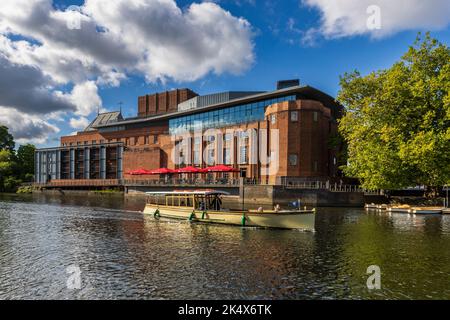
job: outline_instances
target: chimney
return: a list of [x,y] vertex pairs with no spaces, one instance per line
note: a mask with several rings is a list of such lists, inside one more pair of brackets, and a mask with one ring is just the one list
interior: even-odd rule
[[291,80],[281,80],[277,82],[277,90],[286,89],[291,87],[300,86],[300,80],[298,79],[293,79]]

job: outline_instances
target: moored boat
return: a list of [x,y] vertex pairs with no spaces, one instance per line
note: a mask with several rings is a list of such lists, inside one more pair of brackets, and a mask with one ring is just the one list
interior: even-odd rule
[[411,207],[408,205],[402,205],[400,206],[392,206],[387,208],[388,213],[389,212],[396,213],[410,213]]
[[378,210],[378,205],[371,203],[373,204],[366,204],[365,207],[366,210]]
[[444,208],[434,207],[413,207],[415,208],[411,208],[410,213],[415,214],[442,214],[444,210]]
[[[250,227],[272,228],[283,229],[295,229],[309,231],[314,231],[315,219],[315,209],[295,210],[227,210],[222,207],[222,196],[227,195],[229,193],[213,190],[204,190],[200,191],[147,192],[148,197],[146,206],[144,210],[144,214],[152,215],[156,218],[165,218],[183,220],[188,220],[194,222],[232,225]],[[160,204],[161,197],[164,197],[163,204]]]

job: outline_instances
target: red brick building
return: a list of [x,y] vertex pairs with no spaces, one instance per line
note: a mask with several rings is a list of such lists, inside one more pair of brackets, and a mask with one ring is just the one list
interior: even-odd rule
[[128,172],[142,168],[150,170],[160,168],[178,169],[187,166],[203,168],[218,164],[224,164],[237,169],[241,172],[229,175],[215,174],[212,178],[236,178],[240,176],[271,184],[278,184],[285,179],[330,179],[339,175],[336,151],[330,147],[330,140],[337,134],[337,120],[341,117],[342,107],[331,97],[319,90],[291,82],[279,82],[277,90],[270,92],[230,92],[200,96],[188,88],[138,97],[138,117],[124,120],[120,112],[100,114],[84,131],[72,136],[61,137],[61,144],[58,148],[43,149],[36,151],[36,182],[42,184],[52,181],[67,182],[77,180],[86,182],[115,179],[161,179],[161,176],[130,176]]

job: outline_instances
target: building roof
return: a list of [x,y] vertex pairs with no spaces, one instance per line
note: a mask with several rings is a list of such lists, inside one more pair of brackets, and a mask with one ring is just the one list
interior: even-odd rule
[[124,120],[124,119],[120,111],[113,111],[115,112],[100,113],[90,124],[84,131],[91,131],[96,130],[97,127],[113,124],[117,124],[119,122]]
[[326,107],[330,108],[334,117],[338,119],[342,111],[342,107],[340,105],[334,98],[319,90],[309,86],[296,86],[273,91],[261,93],[216,104],[210,105],[204,107],[181,111],[143,118],[132,118],[123,120],[116,122],[112,122],[104,124],[100,124],[93,126],[95,129],[109,127],[117,125],[126,125],[157,121],[166,120],[179,117],[213,110],[227,107],[239,104],[245,104],[260,100],[274,98],[278,97],[282,95],[297,94],[303,99],[309,99],[322,102]]

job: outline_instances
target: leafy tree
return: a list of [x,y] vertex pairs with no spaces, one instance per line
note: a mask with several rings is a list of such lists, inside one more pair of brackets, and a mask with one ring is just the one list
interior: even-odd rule
[[12,152],[8,150],[0,150],[0,192],[6,191],[5,188],[4,184],[6,179],[11,175],[12,171],[13,164],[12,157]]
[[340,121],[340,131],[348,144],[348,164],[343,169],[347,175],[359,178],[364,187],[370,189],[393,189],[419,185],[427,185],[428,195],[435,197],[439,186],[450,183],[450,48],[434,39],[433,40],[428,32],[423,40],[420,32],[415,43],[402,58],[389,69],[374,72],[364,77],[357,71],[345,74],[340,80],[341,88],[337,99],[346,107],[346,113]]
[[31,174],[31,178],[34,172],[34,160],[36,147],[31,144],[25,144],[27,145],[22,145],[18,148],[16,157],[17,159],[18,166],[20,170],[19,176],[24,180],[29,181],[34,180],[29,178]]
[[13,151],[15,147],[15,143],[13,137],[9,132],[7,127],[2,125],[0,125],[0,150],[6,150]]

